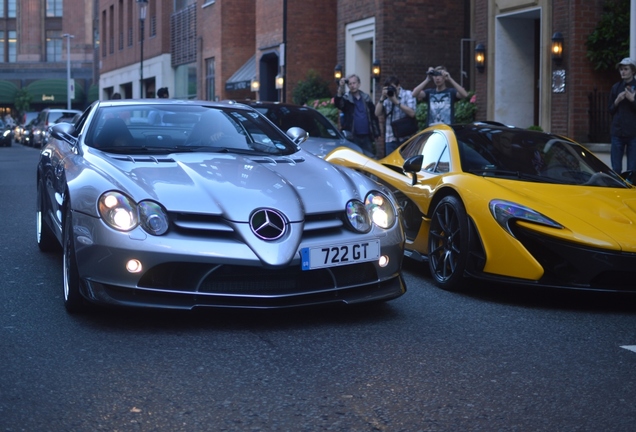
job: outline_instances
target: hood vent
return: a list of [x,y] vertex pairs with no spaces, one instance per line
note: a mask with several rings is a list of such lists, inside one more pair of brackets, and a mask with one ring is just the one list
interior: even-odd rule
[[120,155],[110,155],[111,158],[116,160],[128,162],[139,163],[153,163],[157,164],[164,163],[175,163],[174,159],[168,157],[142,156]]

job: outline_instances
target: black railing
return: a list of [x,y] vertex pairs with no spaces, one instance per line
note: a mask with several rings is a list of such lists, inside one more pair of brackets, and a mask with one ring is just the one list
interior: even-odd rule
[[589,113],[589,130],[588,137],[590,143],[610,143],[610,133],[611,117],[608,108],[609,92],[600,92],[595,88],[592,92],[588,94],[589,104],[588,115]]

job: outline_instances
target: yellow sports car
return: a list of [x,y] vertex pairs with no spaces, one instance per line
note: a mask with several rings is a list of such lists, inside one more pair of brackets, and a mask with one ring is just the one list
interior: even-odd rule
[[551,134],[512,127],[492,122],[479,122],[465,125],[435,125],[417,134],[384,159],[374,160],[347,148],[338,148],[325,157],[329,162],[354,168],[389,186],[400,203],[407,239],[405,256],[428,262],[434,282],[444,289],[459,290],[466,286],[466,277],[495,280],[501,282],[595,290],[636,291],[636,189],[582,146],[567,138]]

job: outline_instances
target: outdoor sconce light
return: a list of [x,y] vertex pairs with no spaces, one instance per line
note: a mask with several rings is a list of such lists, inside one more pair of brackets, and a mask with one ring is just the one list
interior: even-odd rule
[[336,82],[339,83],[339,82],[343,75],[343,70],[341,65],[339,64],[337,64],[334,69],[334,77]]
[[258,92],[260,88],[260,83],[255,77],[251,80],[250,84],[250,88],[252,92]]
[[485,67],[485,56],[486,50],[484,45],[480,43],[476,45],[475,50],[475,64],[476,68],[479,72],[483,72]]
[[381,74],[381,62],[378,60],[374,60],[372,66],[372,77],[375,79],[379,79]]
[[559,32],[555,32],[552,37],[551,41],[552,41],[551,49],[552,53],[552,58],[556,64],[561,64],[563,57],[563,47],[564,39],[563,35]]
[[277,75],[275,79],[275,88],[278,89],[283,89],[284,83],[284,77],[281,75]]

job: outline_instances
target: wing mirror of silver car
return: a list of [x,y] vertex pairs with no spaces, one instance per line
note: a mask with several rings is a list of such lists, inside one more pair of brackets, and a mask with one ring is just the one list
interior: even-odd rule
[[72,135],[75,130],[74,125],[70,123],[58,123],[50,128],[51,137],[61,140],[75,146],[76,138]]
[[308,139],[309,135],[310,134],[303,129],[299,127],[293,127],[288,129],[286,133],[288,137],[290,137],[295,144],[299,146]]

